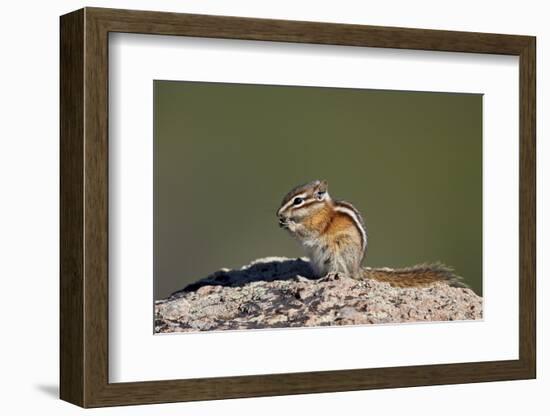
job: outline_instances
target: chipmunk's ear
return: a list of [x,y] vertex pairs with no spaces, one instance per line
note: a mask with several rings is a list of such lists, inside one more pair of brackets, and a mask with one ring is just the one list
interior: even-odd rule
[[327,181],[323,180],[317,185],[315,192],[315,196],[317,200],[322,201],[325,197],[327,195],[328,187]]

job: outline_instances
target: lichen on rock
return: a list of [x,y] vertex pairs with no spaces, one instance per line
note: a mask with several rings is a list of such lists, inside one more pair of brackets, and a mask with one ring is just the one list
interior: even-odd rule
[[389,283],[372,280],[357,280],[341,275],[331,275],[317,279],[313,278],[307,259],[291,259],[276,256],[257,260],[237,270],[222,269],[192,284],[164,299],[155,302],[155,332],[160,333],[297,327],[381,324],[426,321],[452,321],[482,319],[482,298],[468,288],[451,286],[445,283],[437,283],[428,287],[402,288],[392,287]]

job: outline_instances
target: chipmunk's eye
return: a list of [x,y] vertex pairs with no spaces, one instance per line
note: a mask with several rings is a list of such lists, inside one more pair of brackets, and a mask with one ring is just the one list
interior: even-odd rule
[[304,200],[302,199],[304,198],[297,197],[293,200],[293,204],[295,205],[299,205],[302,204]]

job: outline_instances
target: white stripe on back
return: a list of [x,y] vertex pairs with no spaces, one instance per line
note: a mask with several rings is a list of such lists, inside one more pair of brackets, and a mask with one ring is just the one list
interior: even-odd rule
[[351,204],[346,203],[342,201],[338,201],[335,205],[335,211],[340,212],[347,214],[353,221],[360,232],[361,238],[361,242],[362,250],[365,251],[367,243],[367,236],[366,232],[365,227],[359,213],[357,211]]

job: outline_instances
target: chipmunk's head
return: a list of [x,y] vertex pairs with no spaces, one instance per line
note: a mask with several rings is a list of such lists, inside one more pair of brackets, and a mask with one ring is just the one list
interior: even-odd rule
[[290,223],[299,223],[304,219],[319,211],[332,202],[328,193],[328,185],[326,181],[317,180],[306,184],[298,186],[293,189],[284,197],[276,214],[279,220],[279,225],[283,228],[288,228]]

